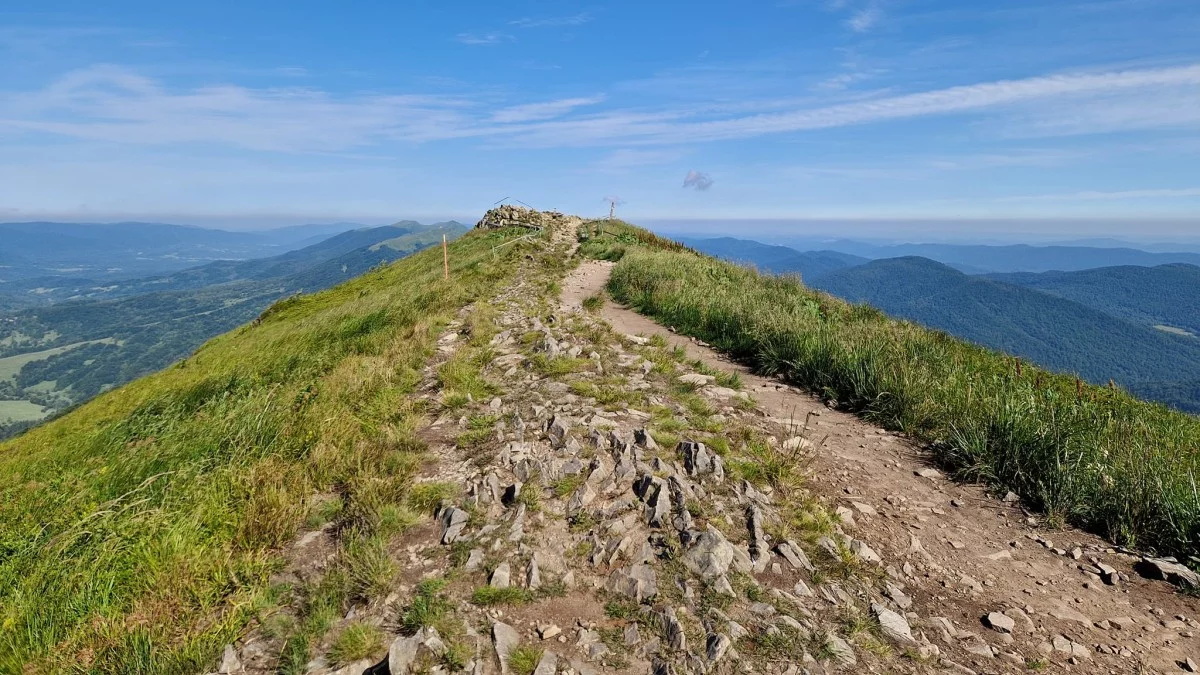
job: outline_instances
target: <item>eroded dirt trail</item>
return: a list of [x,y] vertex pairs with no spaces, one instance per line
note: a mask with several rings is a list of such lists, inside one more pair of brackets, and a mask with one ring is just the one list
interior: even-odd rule
[[[1188,672],[1189,658],[1200,662],[1198,603],[1166,583],[1144,580],[1131,569],[1137,557],[1117,551],[1102,539],[1073,529],[1041,530],[1016,501],[993,499],[981,487],[948,481],[930,465],[922,449],[901,436],[870,425],[852,415],[829,409],[810,394],[757,375],[693,340],[673,333],[643,316],[608,301],[600,314],[619,333],[660,337],[714,368],[737,371],[763,413],[785,424],[808,424],[807,437],[819,442],[811,467],[810,488],[838,509],[848,533],[869,543],[883,557],[887,572],[913,601],[914,625],[925,625],[928,636],[943,646],[959,646],[977,658],[971,667],[982,672],[1025,672],[1027,667],[1088,670],[1113,673]],[[585,298],[603,290],[613,263],[591,261],[582,263],[563,283],[563,309],[577,309]],[[1011,621],[993,615],[1002,630],[989,628],[986,616],[1003,611]],[[1100,576],[1110,568],[1117,574]]]

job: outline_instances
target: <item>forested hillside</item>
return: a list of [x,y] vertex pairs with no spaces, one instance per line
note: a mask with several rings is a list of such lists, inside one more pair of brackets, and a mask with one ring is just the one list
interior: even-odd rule
[[142,292],[110,300],[76,300],[18,311],[0,319],[0,401],[25,402],[20,409],[10,402],[7,416],[0,407],[0,436],[17,432],[49,414],[88,399],[107,389],[160,369],[190,353],[205,340],[253,319],[267,306],[281,297],[324,289],[439,242],[444,234],[457,238],[466,229],[456,224],[429,226],[405,223],[394,226],[351,231],[298,251],[263,260],[219,262],[167,276],[125,283],[124,287]]
[[923,258],[913,257],[881,260],[836,272],[811,281],[811,285],[853,302],[868,303],[887,312],[1026,359],[1060,372],[1075,373],[1092,382],[1105,383],[1110,379],[1185,410],[1200,411],[1200,399],[1190,397],[1188,388],[1165,384],[1200,379],[1200,340],[1166,333],[1060,297],[983,277],[966,275],[943,264]]

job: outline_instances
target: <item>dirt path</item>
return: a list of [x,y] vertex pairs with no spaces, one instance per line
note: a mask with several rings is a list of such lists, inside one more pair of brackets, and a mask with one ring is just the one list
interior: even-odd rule
[[[617,332],[645,336],[658,335],[714,368],[737,371],[764,414],[782,420],[809,421],[809,438],[822,441],[811,468],[811,490],[839,508],[849,532],[867,542],[891,562],[887,573],[904,585],[915,602],[911,611],[944,627],[936,637],[981,655],[991,652],[989,672],[1025,672],[1026,667],[1091,669],[1109,673],[1188,672],[1188,658],[1200,661],[1198,602],[1162,582],[1146,581],[1131,570],[1137,558],[1115,550],[1102,539],[1073,529],[1042,530],[1016,503],[990,498],[981,487],[948,481],[930,467],[921,448],[899,435],[876,428],[851,415],[828,409],[812,395],[755,374],[712,350],[609,301],[601,313]],[[585,261],[563,282],[563,309],[580,308],[583,299],[603,290],[613,263]],[[982,617],[1001,610],[1017,617],[1011,634],[987,628]],[[1102,580],[1100,564],[1117,569],[1114,579]]]

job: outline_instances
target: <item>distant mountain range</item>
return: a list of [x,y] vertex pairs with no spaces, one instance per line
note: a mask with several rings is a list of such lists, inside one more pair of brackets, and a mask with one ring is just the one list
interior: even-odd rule
[[[443,234],[453,240],[469,228],[455,222],[425,225],[408,220],[394,225],[343,232],[318,243],[268,258],[236,261],[219,261],[164,275],[114,282],[98,287],[92,279],[56,280],[63,285],[38,290],[38,305],[0,315],[0,437],[57,410],[77,404],[106,389],[160,369],[190,353],[207,339],[253,319],[274,301],[293,294],[324,289],[392,261],[441,242]],[[31,290],[16,288],[17,295]]]
[[[878,259],[913,256],[930,258],[971,274],[1017,272],[1072,271],[1102,267],[1133,265],[1140,266],[1154,266],[1173,263],[1200,265],[1200,253],[1192,251],[1162,251],[1152,252],[1134,248],[1113,246],[1051,245],[1046,246],[1008,245],[929,244],[919,243],[884,245],[852,240],[817,241],[799,239],[781,241],[774,245],[801,251],[823,250],[847,254],[868,259]],[[719,238],[706,241],[724,241]]]
[[[867,260],[829,251],[805,252],[745,240],[711,239],[687,241],[694,248],[726,259],[752,263],[762,270],[776,273],[799,272],[807,284],[853,302],[869,303],[896,317],[908,319],[1029,360],[1058,371],[1071,372],[1098,384],[1112,379],[1141,396],[1200,414],[1200,269],[1197,265],[1174,262],[1149,266],[1127,264],[1075,271],[1013,272],[971,276],[947,263],[916,255]],[[1012,257],[1020,249],[1027,254],[1025,266],[1069,266],[1097,260],[1162,260],[1161,256],[1173,257],[1193,255],[1106,249],[1104,254],[1081,247],[967,247],[912,245],[888,250],[915,248],[990,266],[1018,264]]]
[[680,242],[705,253],[736,262],[752,265],[761,271],[779,274],[800,274],[802,278],[814,278],[836,270],[869,262],[867,258],[829,250],[801,252],[791,248],[752,241],[725,237],[727,238],[703,239],[681,238]]
[[87,276],[97,281],[132,278],[175,271],[216,260],[261,258],[319,242],[337,233],[365,227],[350,223],[302,225],[255,232],[236,232],[170,224],[133,222],[93,224],[79,223],[24,222],[20,223],[0,223],[0,284],[37,277]]

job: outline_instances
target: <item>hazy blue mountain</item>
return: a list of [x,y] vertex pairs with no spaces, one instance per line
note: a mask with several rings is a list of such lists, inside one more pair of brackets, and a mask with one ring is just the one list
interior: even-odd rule
[[1200,335],[1200,267],[1188,264],[1171,264],[1152,267],[1129,266],[1109,267],[1069,272],[989,274],[990,279],[1022,286],[1065,298],[1139,324],[1184,330],[1195,335]]
[[[129,282],[126,287],[137,291],[124,297],[79,299],[0,314],[0,400],[23,400],[57,411],[87,399],[110,387],[162,368],[192,352],[207,339],[250,321],[276,300],[297,293],[322,290],[417,251],[440,243],[444,234],[453,239],[468,230],[457,223],[429,226],[407,222],[391,226],[364,229],[339,234],[319,244],[263,260],[214,263],[171,275]],[[23,424],[0,428],[0,436],[17,431]]]
[[[1093,268],[1130,265],[1153,266],[1174,263],[1200,264],[1200,253],[1185,251],[1167,251],[1151,252],[1129,247],[1088,246],[977,245],[917,243],[888,245],[844,239],[820,242],[821,248],[871,259],[880,259],[913,256],[929,258],[966,272],[974,274],[1017,272],[1073,271]],[[798,248],[809,248],[815,245],[811,240],[797,239],[793,244]]]
[[760,243],[756,241],[725,237],[708,239],[682,238],[682,243],[707,254],[734,262],[751,264],[761,271],[779,274],[798,273],[804,279],[815,278],[833,271],[865,263],[868,259],[834,251],[824,250],[803,252],[787,247]]
[[302,226],[254,232],[235,232],[197,227],[156,223],[75,223],[26,222],[22,223],[0,223],[0,282],[45,277],[79,277],[102,281],[133,278],[176,271],[215,260],[240,260],[270,256],[305,245],[304,241],[318,235],[320,239],[353,227],[347,224]]
[[1089,381],[1104,383],[1110,378],[1140,391],[1155,392],[1154,397],[1186,409],[1200,409],[1200,399],[1159,398],[1163,392],[1179,394],[1176,385],[1165,384],[1200,380],[1200,339],[1174,336],[1055,295],[987,278],[969,276],[939,262],[919,257],[905,257],[874,261],[860,266],[836,271],[812,281],[811,285],[853,302],[866,302],[887,312],[1032,361],[1057,371],[1076,372]]

